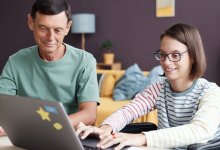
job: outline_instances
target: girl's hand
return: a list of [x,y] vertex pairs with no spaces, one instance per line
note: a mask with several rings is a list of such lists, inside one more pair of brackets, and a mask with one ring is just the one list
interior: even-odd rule
[[147,145],[147,143],[146,138],[144,134],[132,134],[122,133],[118,132],[120,133],[113,133],[112,135],[108,135],[100,139],[102,140],[98,143],[97,147],[101,147],[103,149],[110,147],[111,147],[111,146],[116,144],[117,146],[113,149],[115,150],[119,150],[126,146],[142,146]]
[[104,132],[99,135],[99,138],[102,139],[102,138],[110,135],[111,136],[112,131],[112,127],[109,125],[105,124],[100,127],[100,130],[101,128]]

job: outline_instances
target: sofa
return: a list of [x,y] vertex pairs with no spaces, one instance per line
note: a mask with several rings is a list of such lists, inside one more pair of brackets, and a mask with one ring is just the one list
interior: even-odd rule
[[[97,74],[99,82],[100,100],[100,104],[97,108],[97,117],[96,126],[99,126],[104,120],[106,118],[115,111],[121,108],[132,100],[129,99],[127,100],[123,100],[117,101],[113,100],[112,96],[115,86],[116,82],[122,77],[125,72],[125,70],[103,70],[97,69]],[[149,122],[153,123],[157,125],[158,124],[157,115],[157,110],[154,110],[148,114],[139,118],[135,120],[134,119],[134,123],[145,122]],[[146,77],[149,73],[150,72],[144,71],[144,74]],[[101,83],[100,81],[101,79]]]

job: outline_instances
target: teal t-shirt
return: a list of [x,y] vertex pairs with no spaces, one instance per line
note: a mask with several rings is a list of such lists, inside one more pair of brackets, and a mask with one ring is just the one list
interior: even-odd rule
[[12,95],[16,95],[42,99],[40,100],[57,101],[62,102],[68,114],[74,113],[78,111],[78,104],[83,102],[92,101],[99,102],[98,86],[97,82],[96,67],[96,61],[94,57],[89,53],[85,51],[75,48],[67,44],[63,44],[66,46],[66,51],[64,56],[60,59],[56,61],[48,62],[43,61],[40,57],[38,53],[38,46],[29,47],[21,50],[9,57],[0,77],[0,93]]

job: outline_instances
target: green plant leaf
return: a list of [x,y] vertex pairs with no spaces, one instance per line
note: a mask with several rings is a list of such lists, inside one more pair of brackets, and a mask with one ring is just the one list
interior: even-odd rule
[[101,50],[111,50],[113,46],[111,41],[110,40],[106,40],[102,42],[99,48]]

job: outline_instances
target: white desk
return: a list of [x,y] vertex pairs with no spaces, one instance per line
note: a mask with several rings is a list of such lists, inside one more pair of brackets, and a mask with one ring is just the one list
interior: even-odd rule
[[0,137],[0,150],[25,150],[20,148],[19,148],[12,145],[12,144],[8,138],[7,136],[2,136],[4,137]]
[[[24,149],[13,146],[11,142],[10,141],[7,136],[2,136],[4,137],[0,137],[0,150],[24,150]],[[132,147],[127,150],[158,150],[158,148],[153,149],[155,148],[150,148],[136,147]],[[163,150],[165,150],[164,148]]]

